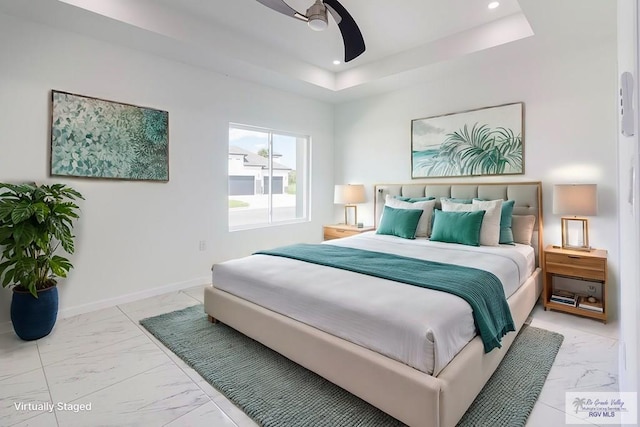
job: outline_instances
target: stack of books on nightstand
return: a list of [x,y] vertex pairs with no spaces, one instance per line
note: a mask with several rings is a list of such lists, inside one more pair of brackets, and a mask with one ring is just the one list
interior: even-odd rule
[[567,291],[558,289],[558,290],[553,291],[550,300],[553,302],[566,305],[573,306],[575,307],[577,304],[577,297],[574,293]]
[[592,302],[587,299],[590,297],[580,296],[578,300],[578,307],[584,309],[596,312],[598,312],[602,313],[603,311],[603,306],[601,301],[596,299]]

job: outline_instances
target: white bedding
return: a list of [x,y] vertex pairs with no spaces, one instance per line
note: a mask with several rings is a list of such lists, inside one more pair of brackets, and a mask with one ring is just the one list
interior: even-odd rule
[[[385,355],[429,374],[437,375],[448,363],[476,334],[471,307],[462,299],[451,294],[398,283],[388,280],[285,258],[263,255],[254,255],[215,265],[213,269],[213,286],[254,303]],[[435,242],[424,239],[409,240],[380,235],[370,232],[347,238],[328,241],[324,243],[389,253],[478,268],[492,272],[502,281],[507,298],[534,272],[534,249],[525,245],[490,247],[486,246],[475,247]]]

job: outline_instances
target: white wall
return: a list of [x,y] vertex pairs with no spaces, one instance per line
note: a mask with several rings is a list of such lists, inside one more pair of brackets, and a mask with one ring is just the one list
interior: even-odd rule
[[[76,269],[59,285],[62,315],[76,313],[143,295],[208,282],[213,262],[245,255],[257,249],[300,241],[320,241],[323,224],[332,219],[333,164],[333,107],[327,104],[245,82],[169,60],[0,14],[0,181],[66,182],[79,190],[87,200],[81,203],[82,215],[77,225],[76,253],[72,259]],[[131,182],[48,177],[50,89],[54,89],[170,111],[170,183]],[[312,222],[273,228],[229,233],[227,227],[228,122],[242,123],[312,135]],[[0,292],[0,324],[6,324],[11,291]],[[207,251],[199,251],[199,240],[207,240]]]
[[[618,132],[619,154],[619,182],[620,198],[619,202],[620,234],[620,308],[621,327],[619,361],[621,391],[637,391],[640,384],[640,372],[638,364],[638,355],[640,339],[640,291],[638,285],[640,281],[640,171],[638,127],[640,120],[640,110],[638,102],[640,97],[638,60],[640,47],[638,43],[638,18],[640,11],[636,0],[618,0],[618,77],[624,72],[632,72],[635,81],[633,105],[635,109],[635,135],[627,137]],[[633,197],[632,201],[629,200],[629,195]],[[634,185],[630,183],[635,178]],[[631,173],[635,169],[635,176]],[[640,407],[640,398],[637,403]]]
[[[617,305],[619,266],[617,227],[616,119],[615,114],[616,90],[616,39],[602,41],[599,45],[587,46],[579,50],[560,50],[532,38],[496,48],[448,64],[444,70],[438,69],[436,78],[429,79],[426,73],[424,83],[386,94],[339,105],[336,109],[335,134],[336,183],[364,183],[369,190],[368,200],[373,201],[373,185],[377,183],[403,183],[411,181],[411,120],[482,107],[521,101],[525,103],[525,174],[503,177],[481,177],[472,179],[479,182],[514,180],[542,181],[546,244],[560,244],[560,217],[552,215],[552,190],[555,183],[581,182],[598,184],[599,215],[590,219],[590,241],[592,245],[609,250],[610,282],[610,306],[612,319],[617,318]],[[373,205],[370,201],[359,209],[359,217],[366,223],[373,222]],[[334,220],[340,220],[340,209],[335,209]],[[453,178],[439,181],[453,182]]]

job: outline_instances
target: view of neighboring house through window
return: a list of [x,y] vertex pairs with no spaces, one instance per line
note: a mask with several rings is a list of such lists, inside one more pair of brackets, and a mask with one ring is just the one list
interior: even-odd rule
[[308,177],[309,137],[238,124],[230,124],[229,131],[228,176],[229,204],[229,229],[233,230],[266,226],[280,223],[295,222],[308,220]]

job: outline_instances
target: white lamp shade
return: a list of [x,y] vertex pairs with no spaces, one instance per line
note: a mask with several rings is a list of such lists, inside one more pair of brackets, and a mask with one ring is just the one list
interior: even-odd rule
[[334,204],[345,204],[347,205],[352,204],[363,203],[366,201],[364,185],[359,184],[355,185],[335,185],[334,194]]
[[554,185],[553,200],[553,213],[557,215],[592,216],[597,215],[597,184],[560,184]]

